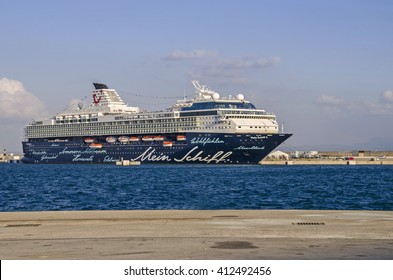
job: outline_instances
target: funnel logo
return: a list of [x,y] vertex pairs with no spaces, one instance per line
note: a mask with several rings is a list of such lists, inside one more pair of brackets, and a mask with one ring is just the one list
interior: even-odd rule
[[98,99],[96,94],[93,94],[93,100],[94,104],[98,104],[100,102],[101,98],[102,97],[98,97]]

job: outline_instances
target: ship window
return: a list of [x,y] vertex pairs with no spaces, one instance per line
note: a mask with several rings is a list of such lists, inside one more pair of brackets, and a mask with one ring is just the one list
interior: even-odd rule
[[181,111],[203,110],[210,109],[222,108],[239,109],[256,109],[254,105],[252,103],[238,102],[198,102],[189,107],[182,108]]

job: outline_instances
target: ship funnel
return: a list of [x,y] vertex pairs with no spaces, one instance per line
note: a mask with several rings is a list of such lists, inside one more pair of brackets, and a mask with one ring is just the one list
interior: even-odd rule
[[94,86],[96,90],[104,89],[108,89],[107,85],[105,84],[97,83],[93,83]]

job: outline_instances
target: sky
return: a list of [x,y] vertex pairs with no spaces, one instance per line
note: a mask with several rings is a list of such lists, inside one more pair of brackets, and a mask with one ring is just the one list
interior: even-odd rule
[[20,153],[23,128],[32,120],[62,112],[70,104],[89,95],[93,89],[92,82],[101,82],[118,91],[128,105],[150,110],[166,109],[184,94],[191,98],[194,92],[191,80],[195,79],[226,96],[241,93],[257,107],[276,114],[280,124],[284,122],[284,131],[295,134],[283,145],[289,149],[296,150],[362,149],[393,150],[393,1],[340,0],[296,1],[251,0],[199,1],[176,0],[156,1],[86,0],[50,1],[40,0],[32,1],[1,1],[0,66],[0,149]]

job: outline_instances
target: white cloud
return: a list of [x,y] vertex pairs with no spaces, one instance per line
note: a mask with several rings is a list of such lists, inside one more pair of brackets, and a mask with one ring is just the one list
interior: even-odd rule
[[280,57],[274,57],[270,59],[264,58],[255,58],[255,59],[248,57],[245,57],[241,58],[227,58],[219,59],[213,62],[212,66],[215,67],[230,69],[237,69],[258,68],[264,68],[273,66],[279,63],[280,61]]
[[345,101],[341,98],[336,96],[328,95],[327,95],[324,94],[317,98],[317,103],[324,106],[332,106],[336,107],[337,106],[341,106],[345,104]]
[[393,103],[393,90],[386,90],[386,91],[382,93],[381,97],[381,101],[384,102],[388,102]]
[[23,120],[37,117],[42,116],[45,112],[43,103],[35,96],[27,91],[24,87],[22,82],[5,78],[0,78],[0,119],[8,119]]
[[380,98],[380,102],[371,100],[346,100],[340,97],[329,95],[324,94],[318,97],[315,103],[323,107],[327,113],[331,114],[332,113],[336,114],[340,113],[345,114],[351,113],[349,114],[375,115],[388,115],[393,114],[393,91],[388,90],[381,94]]
[[176,50],[162,58],[165,60],[170,60],[168,61],[174,60],[172,61],[181,60],[200,59],[208,57],[212,57],[216,56],[217,53],[215,51],[203,50],[195,50],[187,52],[185,51]]
[[252,83],[252,79],[259,75],[259,70],[273,67],[281,62],[281,60],[278,56],[270,58],[250,56],[236,57],[224,57],[220,55],[215,51],[204,50],[184,51],[177,50],[163,57],[164,60],[171,62],[179,62],[184,61],[191,64],[187,65],[189,70],[188,72],[192,79],[207,80],[214,78],[215,84],[239,84],[243,85]]
[[335,118],[341,115],[342,113],[347,111],[347,109],[346,108],[350,105],[345,100],[340,97],[335,96],[331,95],[322,94],[322,95],[318,97],[315,103],[322,107],[323,107],[324,111],[328,114],[329,118]]

